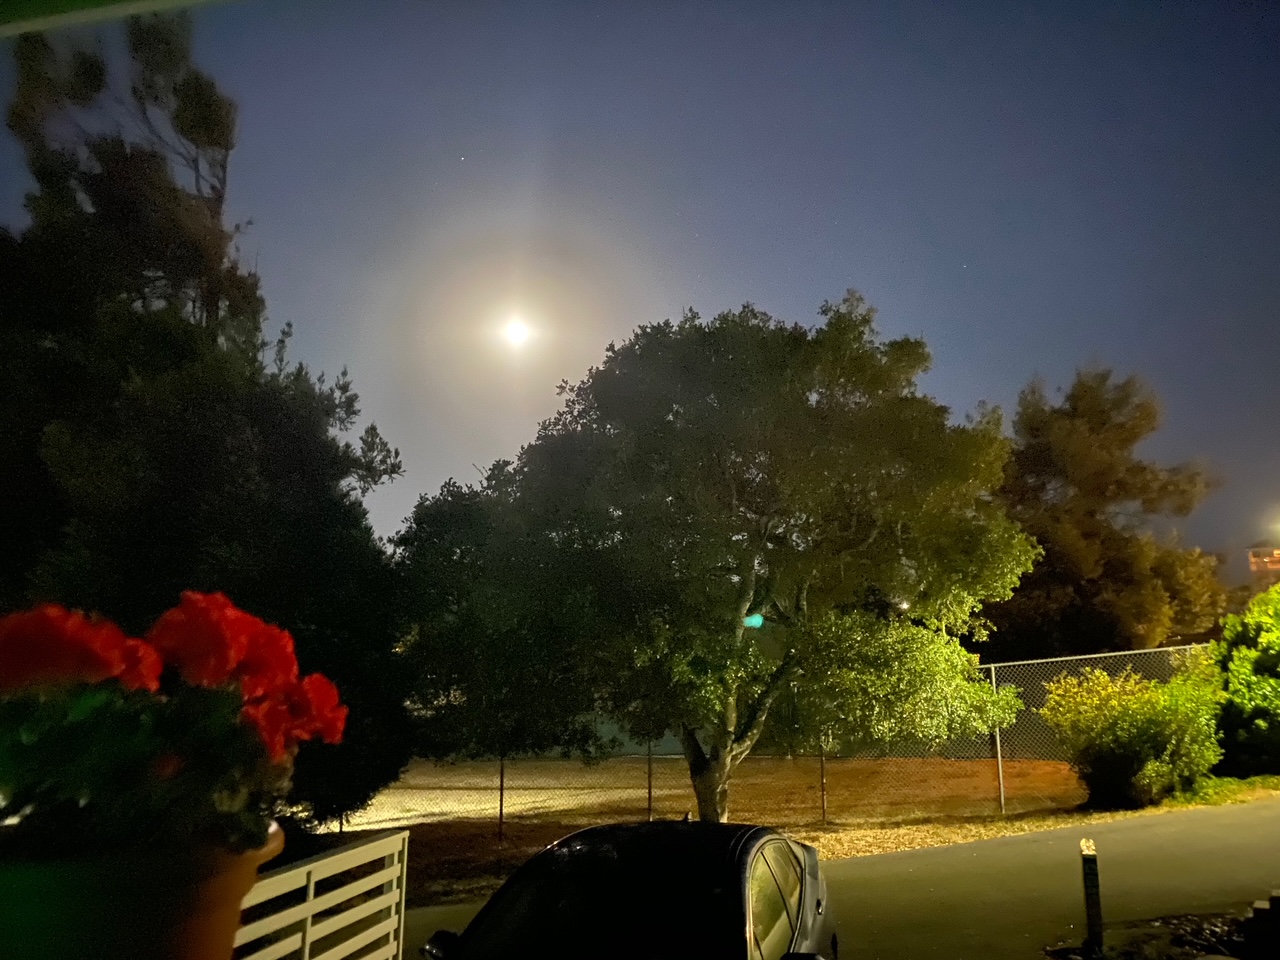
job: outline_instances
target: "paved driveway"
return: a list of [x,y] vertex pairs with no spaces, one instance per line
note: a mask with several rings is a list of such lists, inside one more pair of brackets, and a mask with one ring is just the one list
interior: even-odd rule
[[825,863],[842,944],[856,960],[1017,960],[1038,958],[1044,944],[1081,938],[1083,902],[1078,841],[1086,835],[1097,843],[1105,923],[1179,913],[1223,911],[1242,907],[1280,887],[1280,800],[1266,800],[1248,804],[1177,811],[1085,827],[1076,827],[959,845]]
[[[856,960],[1037,960],[1044,945],[1066,939],[1079,940],[1083,913],[1078,841],[1084,835],[1097,841],[1105,922],[1111,923],[1185,912],[1213,912],[1240,908],[1280,887],[1280,800],[1171,812],[1085,827],[1076,827],[966,844],[824,863],[844,957]],[[417,947],[437,928],[461,929],[479,904],[410,910],[406,925],[406,960],[415,959]]]

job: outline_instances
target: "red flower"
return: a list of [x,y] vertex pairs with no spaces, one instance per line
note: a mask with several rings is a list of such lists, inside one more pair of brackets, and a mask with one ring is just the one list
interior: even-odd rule
[[250,703],[246,703],[242,710],[242,718],[255,727],[272,761],[279,762],[286,758],[292,745],[290,735],[293,723],[293,717],[287,703],[278,699],[266,699]]
[[326,677],[318,673],[307,676],[299,685],[301,694],[306,699],[305,720],[300,722],[299,730],[305,729],[308,737],[318,734],[327,743],[336,744],[341,742],[349,709],[339,702],[339,694],[335,685]]
[[245,655],[234,671],[234,675],[240,679],[243,696],[246,701],[257,699],[286,688],[298,680],[298,668],[293,639],[289,632],[258,620],[256,627],[249,635]]
[[119,676],[121,682],[127,689],[144,689],[154,693],[158,690],[160,677],[163,669],[163,660],[154,647],[144,641],[128,639],[123,650],[124,666]]
[[[53,684],[100,681],[121,674],[134,658],[140,663],[145,655],[140,651],[125,652],[131,642],[118,627],[108,621],[90,618],[55,604],[45,604],[30,610],[12,614],[0,619],[0,692]],[[136,674],[140,681],[146,675]]]
[[318,735],[328,743],[341,743],[349,708],[340,703],[336,686],[321,674],[313,674],[270,696],[246,703],[242,710],[242,718],[256,729],[274,763],[283,760],[299,742],[311,739]]
[[250,636],[262,622],[239,610],[221,593],[203,594],[192,591],[183,591],[179,605],[164,613],[152,627],[146,638],[162,655],[166,663],[175,666],[184,680],[195,685],[216,686],[227,682],[247,652]]

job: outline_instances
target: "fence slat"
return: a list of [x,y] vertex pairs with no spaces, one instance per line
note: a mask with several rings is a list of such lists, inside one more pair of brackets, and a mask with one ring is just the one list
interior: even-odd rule
[[402,870],[397,866],[382,870],[301,904],[286,908],[269,916],[242,926],[237,933],[236,946],[242,945],[267,934],[298,922],[308,915],[313,916],[364,892],[399,878]]
[[246,909],[289,892],[306,887],[306,873],[305,868],[299,872],[291,867],[285,872],[264,874],[242,901],[241,908]]
[[376,843],[363,844],[358,849],[349,851],[345,848],[322,860],[311,868],[312,876],[318,881],[348,869],[399,852],[401,830]]
[[315,955],[314,960],[339,960],[346,957],[383,936],[397,933],[400,926],[400,916],[394,916],[353,937],[338,944],[323,953]]
[[299,949],[302,945],[302,933],[296,933],[291,936],[276,943],[268,945],[257,951],[245,956],[240,960],[276,960]]
[[400,948],[402,944],[403,937],[399,937],[397,943],[386,945],[370,953],[363,955],[359,960],[391,960],[400,956]]
[[[253,907],[292,891],[303,890],[306,898],[302,904],[292,904],[244,925],[236,932],[235,945],[239,948],[277,932],[289,935],[248,954],[241,960],[276,960],[300,950],[300,960],[319,960],[312,952],[314,944],[351,926],[381,914],[381,921],[334,945],[318,956],[330,960],[338,960],[377,942],[382,936],[390,939],[367,957],[400,959],[408,837],[407,830],[385,833],[293,864],[264,875],[241,903]],[[316,897],[316,882],[356,867],[380,865],[380,869]],[[318,916],[370,891],[378,891],[376,896],[318,920]]]
[[312,938],[318,940],[386,908],[398,905],[401,893],[397,889],[338,914],[312,924]]

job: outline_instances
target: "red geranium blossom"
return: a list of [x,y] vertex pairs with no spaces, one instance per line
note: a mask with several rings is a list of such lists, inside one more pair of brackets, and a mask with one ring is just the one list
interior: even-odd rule
[[299,729],[305,731],[308,737],[318,735],[327,743],[336,744],[341,742],[349,709],[340,703],[336,685],[326,677],[318,673],[309,675],[299,685],[301,695],[305,698],[305,720],[301,721]]
[[340,704],[336,686],[321,674],[313,674],[274,695],[245,703],[241,716],[257,730],[272,760],[277,762],[283,760],[299,742],[311,739],[318,735],[331,745],[341,742],[348,710],[346,706]]
[[158,690],[160,677],[163,669],[163,659],[153,646],[141,640],[129,639],[124,645],[124,668],[118,676],[123,685],[130,689],[145,689],[154,693]]
[[290,632],[258,620],[249,635],[244,657],[235,669],[234,676],[240,680],[243,695],[246,701],[265,696],[288,687],[297,681],[298,669],[293,640]]
[[144,642],[129,639],[113,622],[88,617],[55,604],[44,604],[33,609],[12,614],[0,619],[0,692],[57,684],[100,681],[117,676],[126,687],[156,690],[161,663],[155,651]]
[[238,609],[221,593],[204,594],[192,591],[183,591],[179,605],[162,614],[152,627],[146,638],[162,655],[166,664],[176,667],[186,682],[201,686],[216,686],[228,681],[246,654],[251,635],[262,622]]

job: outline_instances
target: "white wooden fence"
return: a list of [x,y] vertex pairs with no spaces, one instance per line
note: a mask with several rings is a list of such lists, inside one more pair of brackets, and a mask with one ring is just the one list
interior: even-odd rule
[[[389,831],[262,875],[241,905],[249,914],[235,939],[237,960],[335,960],[358,956],[360,960],[402,960],[408,831]],[[352,877],[339,876],[352,871]]]

